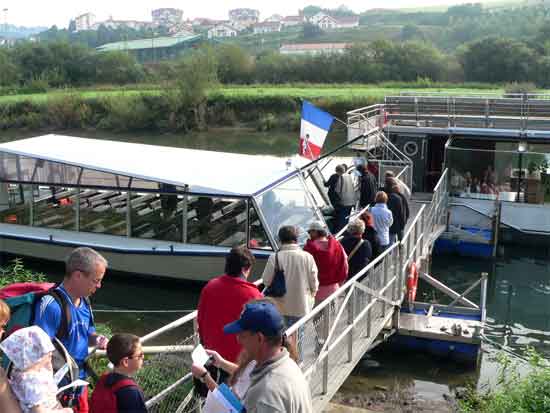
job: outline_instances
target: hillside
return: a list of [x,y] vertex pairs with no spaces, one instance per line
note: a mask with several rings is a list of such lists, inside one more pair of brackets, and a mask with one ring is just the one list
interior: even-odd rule
[[16,39],[25,38],[42,32],[47,29],[44,27],[28,27],[9,25],[0,24],[0,37],[7,38],[18,38]]

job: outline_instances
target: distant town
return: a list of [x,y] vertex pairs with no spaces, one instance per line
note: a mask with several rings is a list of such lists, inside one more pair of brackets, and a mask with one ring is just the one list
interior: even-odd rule
[[[123,50],[133,52],[139,60],[146,60],[147,51],[145,49],[155,48],[157,57],[165,57],[176,56],[179,49],[187,48],[205,40],[214,41],[228,39],[237,39],[242,36],[249,36],[301,31],[306,26],[325,32],[334,30],[359,28],[361,18],[343,5],[332,14],[321,10],[307,14],[301,9],[294,15],[284,15],[275,14],[262,19],[259,10],[247,8],[230,9],[227,20],[217,20],[205,17],[184,18],[184,11],[176,8],[159,8],[151,11],[151,21],[123,20],[110,17],[106,20],[99,21],[93,12],[84,13],[71,20],[68,27],[68,32],[74,34],[90,31],[109,30],[127,30],[140,31],[147,34],[146,38],[128,40],[97,45],[99,51]],[[292,42],[288,44],[280,43],[281,54],[310,54],[343,52],[349,45],[344,42],[335,43],[331,42],[312,44]],[[40,41],[39,33],[48,29],[32,31],[26,36],[8,36],[10,30],[5,23],[4,33],[0,35],[0,46],[12,46],[18,41]],[[157,42],[150,42],[150,38],[155,38]],[[164,54],[161,49],[167,49]],[[166,40],[168,36],[173,40]]]

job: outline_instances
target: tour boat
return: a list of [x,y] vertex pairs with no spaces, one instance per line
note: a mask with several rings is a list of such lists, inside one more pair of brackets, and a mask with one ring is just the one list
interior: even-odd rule
[[199,281],[205,281],[223,272],[225,256],[232,246],[246,243],[258,260],[253,273],[260,276],[266,259],[277,246],[276,232],[281,225],[292,224],[299,227],[301,242],[307,237],[306,229],[311,221],[324,219],[320,210],[329,204],[318,168],[308,168],[308,159],[287,159],[271,156],[258,156],[91,139],[52,134],[0,144],[0,253],[62,261],[71,249],[78,246],[90,246],[108,258],[110,269],[126,273]]

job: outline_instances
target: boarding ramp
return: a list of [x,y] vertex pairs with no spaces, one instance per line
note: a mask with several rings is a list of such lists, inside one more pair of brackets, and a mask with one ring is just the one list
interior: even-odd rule
[[400,179],[410,188],[412,188],[413,170],[413,163],[411,159],[400,151],[387,137],[384,130],[387,126],[387,115],[386,106],[382,104],[376,104],[351,111],[347,113],[347,124],[348,142],[351,142],[350,148],[367,154],[369,163],[376,164],[376,168],[378,172],[377,178],[379,183],[384,182],[384,176],[387,171],[391,171],[396,175],[400,175]]
[[[286,331],[289,338],[296,341],[299,357],[299,364],[310,385],[315,411],[321,412],[366,352],[384,341],[399,329],[399,311],[404,299],[407,272],[411,263],[415,262],[420,269],[429,255],[435,239],[434,234],[444,229],[447,213],[446,171],[436,189],[430,203],[421,205],[416,214],[412,217],[402,241],[394,244],[308,314]],[[146,404],[149,412],[167,413],[200,411],[201,401],[192,391],[191,361],[190,352],[199,343],[196,327],[197,312],[195,311],[141,338],[144,350],[148,355],[136,380],[143,389],[147,400]],[[169,346],[154,346],[158,339],[163,341],[170,340],[177,344]],[[105,353],[96,352],[100,356]]]

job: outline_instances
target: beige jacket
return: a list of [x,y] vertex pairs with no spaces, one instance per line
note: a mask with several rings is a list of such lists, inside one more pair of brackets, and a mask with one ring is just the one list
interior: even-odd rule
[[[319,285],[317,276],[318,270],[314,259],[312,255],[304,251],[296,244],[283,244],[278,254],[278,260],[280,268],[284,270],[285,279],[287,292],[285,296],[275,299],[279,305],[281,313],[285,316],[301,317],[310,312],[313,307],[314,301]],[[266,286],[270,285],[273,279],[275,270],[275,254],[272,254],[269,258],[263,273],[262,277]]]

